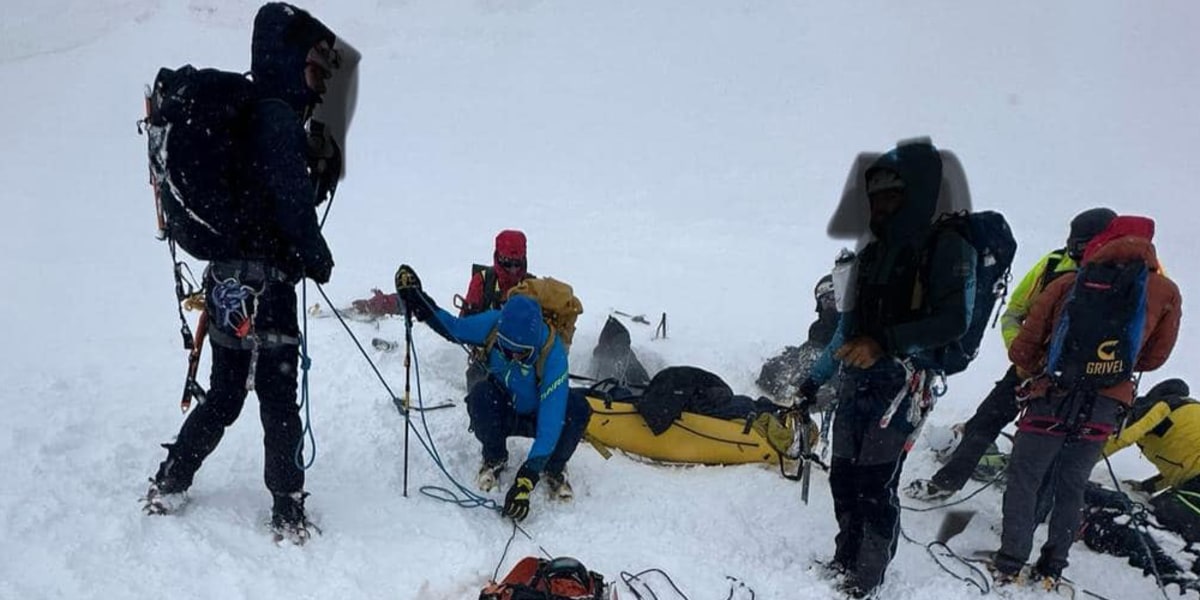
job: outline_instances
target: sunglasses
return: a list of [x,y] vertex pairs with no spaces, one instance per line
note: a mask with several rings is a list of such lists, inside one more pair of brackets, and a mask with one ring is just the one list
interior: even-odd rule
[[527,345],[516,343],[497,332],[497,342],[496,346],[507,361],[524,363],[528,361],[533,355],[535,351],[534,347]]
[[501,257],[496,260],[498,266],[507,270],[515,270],[525,268],[525,259]]

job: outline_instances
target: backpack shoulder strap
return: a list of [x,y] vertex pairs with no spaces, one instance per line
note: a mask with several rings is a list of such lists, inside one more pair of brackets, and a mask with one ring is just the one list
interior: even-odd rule
[[497,276],[493,267],[484,267],[481,272],[483,273],[483,300],[485,309],[491,309],[496,308],[496,306],[501,299],[499,293]]
[[1056,271],[1058,267],[1062,262],[1066,254],[1066,247],[1052,252],[1051,252],[1041,275],[1038,280],[1038,284],[1035,291],[1039,292],[1042,290],[1059,275]]
[[546,363],[549,353],[553,347],[554,342],[557,336],[557,332],[554,326],[547,322],[549,333],[547,340],[543,345],[539,351],[539,356],[535,364],[535,372],[539,385],[543,378]]

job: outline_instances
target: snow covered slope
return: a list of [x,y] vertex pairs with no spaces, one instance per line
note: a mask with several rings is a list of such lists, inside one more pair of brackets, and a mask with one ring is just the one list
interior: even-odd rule
[[[802,337],[812,311],[811,288],[840,247],[822,233],[854,155],[923,133],[958,154],[968,172],[976,207],[1003,210],[1019,237],[1018,270],[1062,243],[1071,215],[1094,204],[1157,218],[1159,251],[1186,298],[1195,297],[1200,240],[1194,198],[1200,136],[1198,6],[1190,2],[1009,2],[997,7],[941,2],[774,3],[755,0],[552,2],[534,0],[348,0],[304,5],[363,51],[360,103],[348,150],[348,171],[326,228],[338,264],[326,291],[341,304],[389,284],[399,262],[413,264],[439,303],[465,291],[470,263],[487,260],[496,231],[516,226],[529,234],[532,271],[570,281],[586,305],[572,359],[582,366],[609,310],[669,315],[670,339],[653,341],[651,328],[632,325],[636,350],[659,364],[691,364],[715,371],[748,394],[763,359]],[[418,486],[449,484],[414,441],[408,499],[401,497],[404,423],[336,321],[312,320],[312,415],[318,457],[308,476],[309,508],[326,533],[304,548],[276,548],[264,531],[270,499],[262,484],[261,434],[252,403],[198,476],[187,513],[166,518],[144,518],[136,501],[181,420],[176,405],[184,371],[166,247],[156,241],[143,138],[136,134],[142,90],[160,66],[191,64],[247,69],[254,1],[47,0],[6,4],[0,11],[4,219],[0,219],[0,391],[0,598],[474,598],[499,561],[512,527],[482,509],[461,509],[419,494]],[[612,579],[619,571],[664,568],[693,599],[726,597],[733,575],[763,598],[833,598],[833,590],[807,569],[811,558],[830,555],[835,529],[825,477],[815,476],[809,506],[799,503],[799,488],[766,468],[658,468],[618,456],[608,462],[584,445],[571,463],[578,499],[571,505],[551,505],[538,493],[526,538],[518,535],[501,569],[538,550],[576,556]],[[920,545],[902,542],[884,591],[887,599],[961,598],[974,592],[938,569]],[[966,418],[1006,365],[995,331],[972,370],[956,378],[932,420],[942,426]],[[1079,546],[1067,574],[1110,598],[1148,598],[1158,590],[1132,568]],[[462,352],[420,327],[415,332],[425,401],[461,397]],[[469,481],[479,456],[463,408],[430,413],[429,426],[451,474]],[[955,543],[961,549],[996,547],[1000,495],[990,489],[967,504],[982,514]],[[1187,317],[1172,361],[1149,379],[1195,375],[1197,324]],[[940,513],[904,513],[904,529],[916,540],[932,539]],[[397,355],[372,353],[394,389],[402,388],[403,368]],[[352,326],[359,337],[402,338],[400,322]],[[1129,450],[1113,461],[1121,477],[1144,475],[1149,466]],[[905,481],[935,469],[923,442],[906,466]]]

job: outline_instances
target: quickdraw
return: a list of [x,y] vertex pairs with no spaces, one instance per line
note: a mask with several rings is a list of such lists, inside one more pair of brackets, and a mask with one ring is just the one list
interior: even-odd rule
[[259,289],[246,285],[234,278],[227,278],[216,282],[212,291],[212,297],[218,321],[227,328],[232,330],[237,338],[251,340],[251,355],[245,387],[246,391],[255,391],[257,365],[261,343],[254,327],[254,317],[258,312],[258,300],[268,284],[264,281]]

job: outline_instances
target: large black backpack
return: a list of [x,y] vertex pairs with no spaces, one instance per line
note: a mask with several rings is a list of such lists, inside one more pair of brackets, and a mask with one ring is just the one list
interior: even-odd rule
[[1060,388],[1093,390],[1106,388],[1131,379],[1141,345],[1146,313],[1147,282],[1149,274],[1148,266],[1141,259],[1123,262],[1088,262],[1079,270],[1051,338],[1046,372]]
[[229,257],[235,251],[246,216],[239,203],[239,162],[243,159],[249,109],[254,95],[252,82],[243,75],[212,69],[197,69],[189,64],[176,69],[161,68],[146,96],[148,147],[151,183],[155,192],[159,221],[159,236],[177,245],[196,259],[207,260]]
[[978,354],[978,350],[997,301],[1006,295],[1017,244],[1009,226],[1002,214],[993,211],[969,212],[946,214],[935,223],[934,244],[939,235],[947,231],[954,231],[969,243],[976,251],[975,290],[973,309],[966,333],[957,340],[934,351],[935,366],[947,376],[963,371]]

